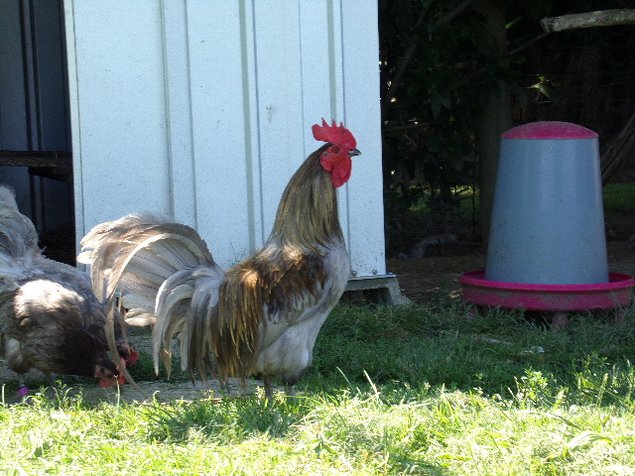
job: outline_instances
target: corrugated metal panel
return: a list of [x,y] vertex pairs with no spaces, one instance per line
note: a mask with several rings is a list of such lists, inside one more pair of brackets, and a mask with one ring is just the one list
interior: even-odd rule
[[169,172],[166,103],[166,87],[162,49],[161,6],[155,1],[124,2],[69,2],[65,7],[74,7],[74,18],[67,18],[74,34],[72,72],[69,76],[71,101],[76,103],[73,147],[75,171],[76,200],[83,203],[83,216],[77,216],[78,228],[89,227],[123,212],[149,210],[165,213],[171,212],[171,198],[169,192]]
[[165,213],[198,229],[221,264],[227,266],[249,254],[268,236],[282,191],[293,172],[310,152],[320,145],[310,135],[310,126],[322,117],[343,120],[356,135],[363,156],[355,161],[352,181],[340,191],[341,222],[347,236],[355,271],[358,275],[385,274],[384,251],[376,2],[363,0],[225,1],[146,0],[99,3],[67,0],[66,7],[73,112],[77,199],[84,205],[77,235],[81,235],[96,223],[133,211],[146,210]]
[[245,33],[246,10],[237,2],[197,2],[187,2],[193,117],[193,139],[195,154],[197,229],[206,239],[214,254],[223,263],[233,262],[237,258],[241,258],[249,252],[251,238],[253,246],[253,228],[250,224],[254,218],[253,182],[257,179],[255,171],[254,152],[251,147],[251,130],[244,126],[250,122],[254,92],[249,90],[256,85],[250,82],[250,65],[244,61],[245,50],[251,43]]
[[[60,0],[49,0],[38,2],[24,2],[10,1],[0,2],[0,150],[17,151],[70,151],[70,133],[68,125],[68,102],[63,37],[63,18]],[[15,189],[17,202],[21,210],[33,220],[39,232],[55,231],[72,225],[72,194],[69,184],[30,174],[26,166],[0,166],[0,182],[8,183]]]

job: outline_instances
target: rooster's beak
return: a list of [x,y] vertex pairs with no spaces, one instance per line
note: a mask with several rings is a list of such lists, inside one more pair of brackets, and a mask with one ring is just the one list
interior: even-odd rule
[[349,151],[348,154],[351,157],[361,155],[361,152],[357,149],[353,149]]

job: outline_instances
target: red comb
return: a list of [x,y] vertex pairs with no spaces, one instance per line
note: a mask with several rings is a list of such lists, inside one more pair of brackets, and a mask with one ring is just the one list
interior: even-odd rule
[[350,131],[344,127],[342,123],[338,126],[336,124],[334,120],[331,126],[322,117],[322,125],[314,124],[312,128],[313,135],[316,140],[326,142],[345,148],[352,149],[356,148],[356,140]]

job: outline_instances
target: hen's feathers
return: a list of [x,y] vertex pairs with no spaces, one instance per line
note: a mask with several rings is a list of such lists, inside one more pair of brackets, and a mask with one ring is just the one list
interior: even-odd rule
[[117,369],[106,353],[106,343],[104,331],[105,317],[103,309],[94,296],[88,276],[71,266],[48,259],[43,256],[37,244],[38,240],[37,233],[31,221],[18,210],[13,193],[7,186],[0,185],[0,349],[10,368],[21,374],[34,367],[48,374],[57,373],[94,376],[96,365],[115,373]]
[[[5,344],[4,355],[9,368],[19,373],[23,373],[35,367],[47,374],[60,373],[87,376],[93,376],[96,364],[107,365],[103,312],[86,301],[79,293],[65,285],[44,278],[25,282],[16,291],[2,294],[0,314],[2,318],[0,329]],[[99,318],[95,321],[88,317],[98,314]]]
[[14,278],[19,278],[20,274],[30,267],[33,259],[42,255],[38,246],[38,235],[32,222],[25,216],[20,213],[17,206],[13,190],[5,185],[0,185],[0,267],[3,279]]
[[[216,265],[205,243],[195,230],[185,225],[168,222],[163,218],[147,214],[130,214],[118,220],[101,224],[93,228],[81,241],[82,251],[77,260],[90,265],[95,292],[105,300],[108,311],[107,337],[112,350],[114,320],[123,319],[127,324],[139,326],[153,325],[153,349],[155,369],[158,373],[159,359],[164,363],[168,377],[171,372],[171,344],[173,337],[178,336],[180,343],[183,368],[188,366],[188,349],[192,340],[199,342],[199,333],[195,333],[190,317],[192,312],[184,302],[189,303],[193,296],[205,295],[204,286],[194,290],[200,283],[222,279],[223,270]],[[203,376],[209,369],[198,363]],[[157,323],[157,316],[163,317]],[[217,290],[210,293],[216,296]]]
[[[289,326],[295,325],[303,315],[303,311],[315,305],[324,286],[327,272],[324,266],[323,256],[313,251],[303,252],[295,246],[269,242],[265,247],[250,258],[228,271],[220,291],[218,318],[210,322],[216,358],[224,379],[230,375],[247,376],[253,367],[261,347],[278,338],[281,332]],[[276,327],[280,322],[284,325]]]

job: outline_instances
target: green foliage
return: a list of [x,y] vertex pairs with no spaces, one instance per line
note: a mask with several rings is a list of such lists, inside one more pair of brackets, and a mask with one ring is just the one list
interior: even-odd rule
[[[432,1],[401,0],[380,2],[380,52],[381,56],[385,202],[389,218],[389,232],[398,230],[405,220],[408,208],[425,196],[432,209],[445,209],[436,226],[442,227],[447,217],[457,213],[461,199],[455,194],[458,186],[476,184],[476,131],[484,100],[490,93],[498,91],[498,80],[512,81],[515,73],[508,58],[502,58],[493,45],[486,27],[486,18],[474,9],[468,9],[449,23],[437,28],[438,22],[461,2],[457,1]],[[417,37],[418,42],[398,90],[390,101],[387,97],[405,53]],[[417,22],[420,17],[424,18],[421,27]]]
[[[504,93],[502,83],[511,91],[512,107],[510,121],[516,124],[539,120],[563,120],[581,124],[598,132],[605,146],[618,133],[632,112],[633,84],[632,68],[627,60],[633,35],[620,28],[590,28],[549,35],[538,43],[531,43],[543,34],[538,20],[545,17],[613,8],[625,8],[621,0],[564,0],[471,2],[465,10],[448,20],[448,13],[466,2],[462,0],[380,0],[380,57],[383,139],[384,185],[388,250],[395,253],[408,249],[424,234],[448,233],[469,234],[476,226],[456,227],[460,223],[461,191],[467,187],[478,192],[483,178],[478,175],[478,163],[489,158],[479,156],[479,133],[491,96]],[[406,245],[401,243],[411,226],[410,209],[424,199],[432,212],[426,216],[426,228],[418,230],[418,236],[406,236]],[[486,5],[500,8],[501,24],[496,25]],[[404,75],[400,75],[401,64],[407,64]],[[473,226],[476,214],[470,217]]]
[[604,209],[607,214],[635,214],[635,183],[612,183],[606,185],[603,191]]

